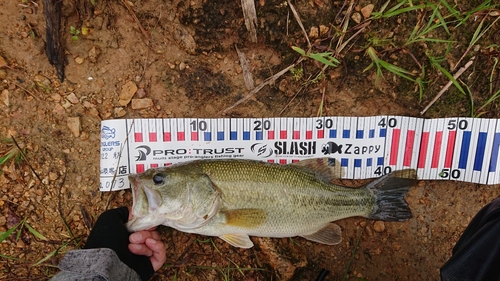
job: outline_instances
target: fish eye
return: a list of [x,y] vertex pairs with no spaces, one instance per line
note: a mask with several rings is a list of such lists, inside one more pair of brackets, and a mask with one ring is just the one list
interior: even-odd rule
[[154,184],[156,185],[160,185],[164,183],[165,182],[165,178],[162,174],[158,173],[156,174],[154,174],[152,179]]

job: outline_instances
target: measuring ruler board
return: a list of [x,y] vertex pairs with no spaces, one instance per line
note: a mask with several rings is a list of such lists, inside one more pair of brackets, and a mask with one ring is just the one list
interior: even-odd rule
[[450,118],[428,119],[400,116],[374,116],[366,117],[273,118],[226,118],[210,119],[188,118],[150,119],[122,119],[101,121],[101,146],[100,191],[106,191],[130,188],[127,176],[131,173],[139,173],[148,169],[171,165],[175,163],[199,159],[251,159],[283,164],[287,164],[309,158],[327,157],[336,159],[344,169],[344,179],[362,179],[379,177],[392,171],[411,168],[416,169],[419,179],[440,180],[455,180],[485,184],[500,184],[499,148],[500,144],[500,119],[468,118]]

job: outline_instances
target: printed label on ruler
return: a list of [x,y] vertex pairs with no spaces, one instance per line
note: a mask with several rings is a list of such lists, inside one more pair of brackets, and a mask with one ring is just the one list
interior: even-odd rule
[[101,131],[101,191],[129,188],[128,174],[142,172],[148,169],[196,159],[217,159],[230,158],[251,159],[286,164],[308,158],[329,157],[337,159],[345,169],[345,179],[361,179],[378,177],[399,169],[415,168],[420,179],[450,179],[489,184],[499,183],[499,167],[498,163],[500,139],[498,120],[462,118],[424,119],[400,116],[375,116],[369,117],[276,118],[199,119],[193,118],[171,119],[131,119],[103,121]]

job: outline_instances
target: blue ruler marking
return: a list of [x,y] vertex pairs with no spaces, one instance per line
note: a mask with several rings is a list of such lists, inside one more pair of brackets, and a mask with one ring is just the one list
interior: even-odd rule
[[478,137],[478,141],[475,159],[474,162],[474,168],[472,168],[476,171],[481,171],[482,166],[484,158],[484,155],[487,138],[487,132],[480,132]]
[[489,168],[489,172],[495,172],[497,168],[498,159],[500,144],[500,133],[495,133],[494,139],[493,142],[493,147],[490,164]]
[[461,152],[460,154],[458,168],[465,169],[467,166],[468,155],[470,147],[470,141],[472,132],[470,131],[465,131],[463,135],[462,143],[461,148]]
[[243,134],[243,140],[250,140],[250,132],[248,131],[244,131]]
[[210,141],[212,140],[212,136],[211,132],[204,132],[204,140],[206,141]]
[[329,133],[329,137],[332,138],[336,138],[337,136],[337,130],[333,129],[331,129]]
[[343,130],[343,138],[350,138],[350,130]]
[[263,132],[261,131],[257,131],[256,134],[256,140],[263,140]]

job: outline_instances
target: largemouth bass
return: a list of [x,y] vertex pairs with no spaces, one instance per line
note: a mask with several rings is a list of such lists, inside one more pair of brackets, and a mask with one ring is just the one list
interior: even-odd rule
[[377,179],[367,185],[357,188],[349,188],[331,184],[330,181],[341,176],[342,170],[339,163],[331,158],[316,158],[285,165],[249,160],[199,160],[176,164],[171,166],[151,169],[139,174],[129,176],[132,185],[133,203],[132,211],[133,219],[126,224],[128,230],[134,232],[160,225],[164,225],[186,232],[219,237],[235,247],[249,248],[254,245],[248,236],[275,237],[287,237],[300,236],[312,241],[332,245],[341,243],[341,228],[332,221],[354,216],[360,216],[375,220],[402,221],[412,217],[411,211],[404,199],[406,193],[417,181],[414,169],[397,171]]

